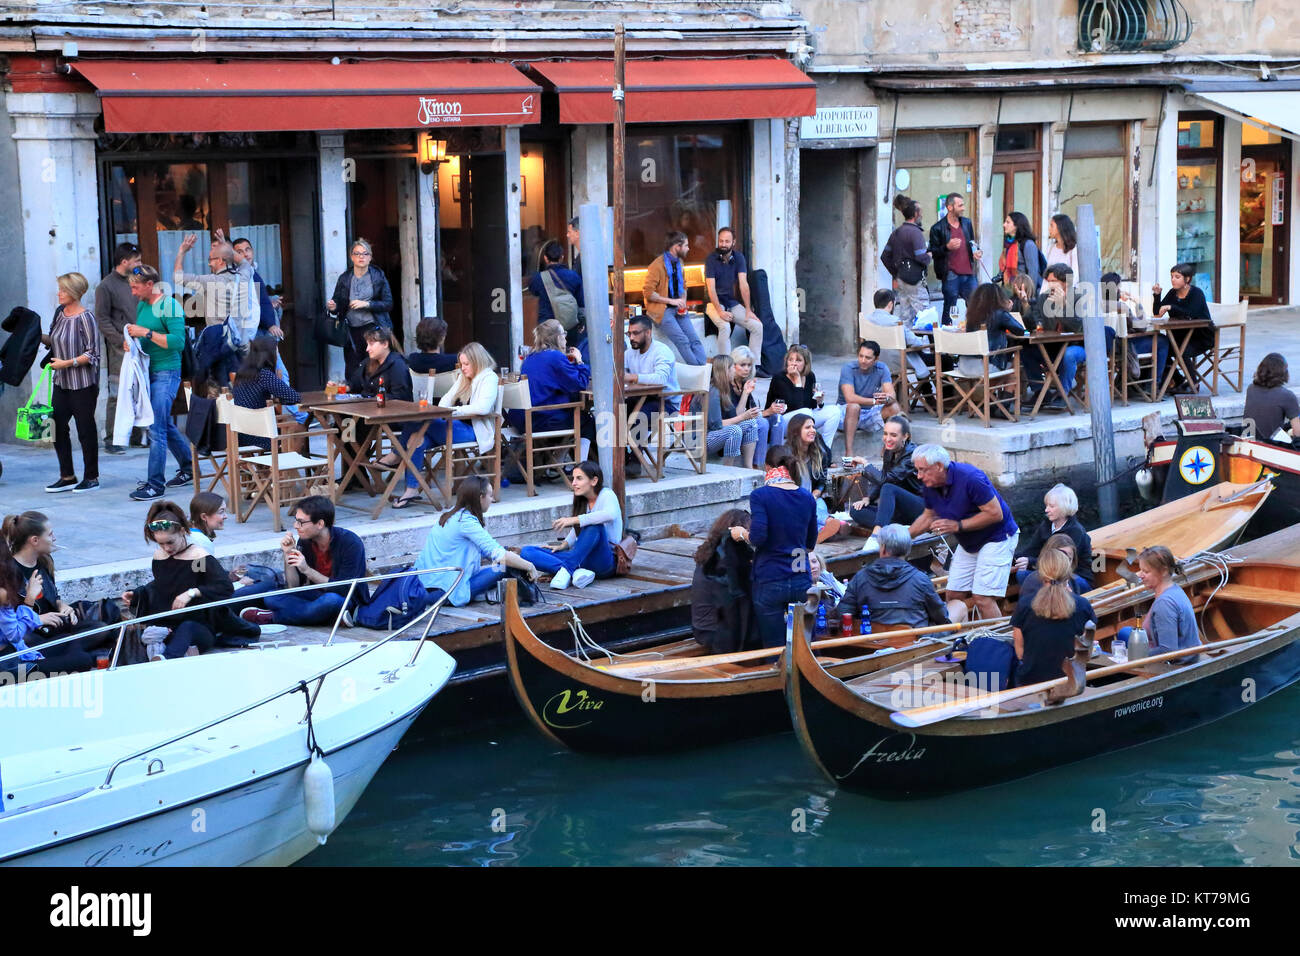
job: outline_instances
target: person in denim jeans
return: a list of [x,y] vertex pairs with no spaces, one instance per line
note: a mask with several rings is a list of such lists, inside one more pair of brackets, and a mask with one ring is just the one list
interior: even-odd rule
[[[185,333],[184,316],[179,303],[172,297],[163,295],[157,271],[148,265],[139,267],[130,280],[132,294],[138,299],[136,322],[125,327],[125,336],[141,340],[141,349],[149,359],[150,402],[154,420],[150,428],[151,443],[149,450],[147,479],[129,496],[135,500],[150,500],[162,497],[165,487],[179,487],[191,482],[191,447],[172,420],[172,409],[181,381],[181,356]],[[178,462],[178,473],[167,482],[164,471],[168,449]],[[129,349],[131,343],[124,341],[123,350]]]
[[706,363],[706,350],[695,332],[687,308],[684,258],[690,249],[687,237],[682,232],[669,232],[666,238],[664,253],[656,258],[647,269],[643,290],[646,311],[657,324],[686,364],[701,366]]
[[964,216],[965,200],[963,194],[954,192],[945,197],[946,215],[931,227],[928,240],[928,249],[932,256],[935,274],[941,281],[944,298],[943,317],[946,322],[958,298],[968,299],[978,285],[978,270],[982,252],[974,242],[972,221]]

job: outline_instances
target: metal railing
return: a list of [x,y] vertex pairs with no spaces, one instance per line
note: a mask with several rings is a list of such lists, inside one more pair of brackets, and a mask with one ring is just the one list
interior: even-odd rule
[[1078,49],[1088,53],[1157,51],[1168,50],[1187,41],[1192,33],[1192,19],[1180,0],[1080,0]]

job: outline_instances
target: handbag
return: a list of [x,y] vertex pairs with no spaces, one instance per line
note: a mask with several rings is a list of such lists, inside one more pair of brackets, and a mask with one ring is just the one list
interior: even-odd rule
[[[19,440],[38,441],[50,437],[53,431],[52,406],[51,402],[53,382],[53,367],[46,364],[28,400],[17,412],[15,435]],[[44,401],[37,401],[43,388],[45,394]]]
[[626,532],[620,542],[612,545],[615,562],[615,574],[622,577],[630,572],[632,563],[636,555],[639,544],[639,536],[632,532]]
[[345,347],[349,338],[348,326],[346,320],[346,313],[340,311],[333,314],[327,314],[326,321],[326,337],[330,345],[338,347]]
[[[531,606],[540,604],[549,603],[539,587],[525,572],[513,567],[506,570],[506,578],[515,580],[517,584],[516,591],[518,602],[521,606]],[[498,594],[504,594],[504,582],[502,582],[502,589]]]

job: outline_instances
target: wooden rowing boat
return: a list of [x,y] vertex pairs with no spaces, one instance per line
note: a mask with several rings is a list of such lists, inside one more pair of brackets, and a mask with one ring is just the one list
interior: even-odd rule
[[[1228,583],[1203,564],[1186,585],[1199,611],[1206,643],[1237,638],[1239,642],[1184,666],[1133,666],[1087,685],[1081,694],[1050,706],[1041,694],[1003,706],[908,729],[894,715],[928,700],[926,695],[957,700],[964,690],[956,680],[960,667],[922,658],[911,672],[891,671],[844,679],[829,672],[810,650],[799,619],[795,617],[786,654],[786,698],[797,737],[806,753],[828,778],[847,789],[890,798],[963,789],[994,783],[1177,733],[1225,717],[1294,683],[1300,676],[1300,529],[1290,528],[1232,552],[1243,563],[1227,566]],[[1089,668],[1099,671],[1113,660],[1094,659]]]
[[1094,558],[1103,557],[1106,565],[1096,573],[1095,582],[1099,585],[1117,580],[1117,568],[1126,562],[1128,549],[1159,544],[1168,547],[1177,559],[1183,560],[1201,552],[1226,550],[1237,542],[1248,524],[1275,490],[1271,482],[1264,480],[1250,483],[1224,482],[1090,532]]

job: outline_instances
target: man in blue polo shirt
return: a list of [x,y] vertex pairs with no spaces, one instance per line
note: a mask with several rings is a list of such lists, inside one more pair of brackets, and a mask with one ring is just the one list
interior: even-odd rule
[[952,621],[966,620],[965,599],[973,594],[976,607],[985,620],[1001,616],[997,599],[1005,596],[1020,532],[1009,507],[983,472],[972,465],[955,463],[946,449],[936,444],[924,444],[913,451],[913,463],[923,486],[924,513],[909,527],[913,538],[928,531],[943,534],[955,534],[958,544],[950,565],[945,597]]
[[734,232],[727,226],[718,231],[717,248],[705,259],[705,278],[709,302],[705,312],[718,330],[717,355],[728,355],[731,350],[731,323],[741,326],[748,332],[748,346],[755,356],[762,358],[763,323],[752,310],[745,257],[735,247]]

